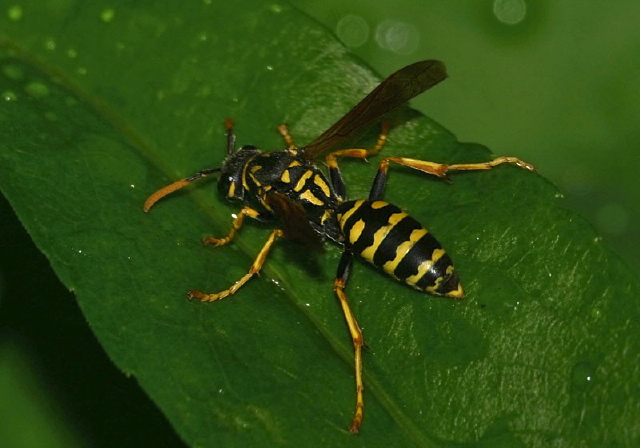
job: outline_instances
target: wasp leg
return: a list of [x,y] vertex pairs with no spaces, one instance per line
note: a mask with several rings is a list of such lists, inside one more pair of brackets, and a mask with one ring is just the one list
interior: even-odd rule
[[382,122],[381,127],[382,128],[376,143],[372,149],[359,149],[357,148],[340,150],[329,153],[326,157],[326,163],[329,168],[329,172],[332,185],[337,196],[343,201],[346,197],[346,187],[338,165],[337,158],[339,157],[366,158],[377,154],[383,147],[386,143],[389,130],[389,122]]
[[363,395],[364,388],[362,378],[362,359],[361,354],[363,343],[363,336],[355,317],[348,303],[346,295],[344,291],[348,279],[353,256],[350,251],[345,250],[342,255],[338,268],[336,278],[334,282],[334,290],[339,300],[354,346],[355,375],[356,383],[356,407],[353,419],[349,429],[351,433],[358,433],[360,427],[362,423],[364,406]]
[[143,209],[146,213],[158,201],[169,194],[184,187],[194,181],[204,178],[213,173],[221,172],[221,168],[215,168],[203,170],[191,176],[175,182],[160,189],[148,197],[143,206]]
[[286,124],[281,124],[277,129],[280,134],[283,138],[285,142],[290,150],[297,149],[297,147],[295,144]]
[[235,218],[232,223],[232,227],[228,235],[222,238],[207,237],[202,240],[204,244],[211,244],[217,247],[225,245],[232,241],[236,234],[240,229],[243,225],[244,217],[247,216],[254,219],[262,219],[262,214],[258,211],[247,206],[244,206],[240,211]]
[[194,290],[189,291],[187,295],[190,298],[196,298],[204,302],[208,302],[218,300],[226,297],[235,293],[254,275],[260,271],[265,261],[272,246],[276,239],[283,236],[283,231],[279,229],[275,229],[271,234],[261,249],[249,270],[249,271],[232,286],[230,288],[214,294],[207,294]]
[[376,200],[381,198],[383,193],[387,175],[389,162],[393,162],[433,175],[446,179],[448,179],[446,174],[450,171],[488,170],[498,165],[505,163],[512,163],[524,169],[534,172],[536,171],[534,166],[515,157],[500,157],[487,162],[449,165],[415,159],[399,157],[389,157],[383,159],[379,166],[378,172],[374,180],[370,193],[369,200]]

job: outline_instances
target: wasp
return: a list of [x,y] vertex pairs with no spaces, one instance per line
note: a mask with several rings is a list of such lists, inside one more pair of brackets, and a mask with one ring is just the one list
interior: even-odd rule
[[[232,119],[225,120],[227,155],[221,167],[203,170],[160,189],[147,198],[143,208],[145,213],[161,198],[197,180],[219,172],[218,191],[227,198],[243,204],[226,236],[219,238],[204,238],[205,245],[222,246],[231,242],[247,218],[276,223],[276,229],[272,231],[246,274],[229,288],[216,293],[205,293],[195,290],[188,291],[188,297],[207,302],[219,300],[235,293],[260,271],[274,243],[280,238],[290,239],[315,250],[321,250],[324,239],[342,246],[342,252],[333,286],[349,330],[354,348],[356,399],[354,415],[349,428],[351,433],[357,433],[362,425],[364,408],[362,369],[363,336],[347,298],[345,291],[354,255],[358,255],[392,277],[420,291],[461,300],[465,294],[451,259],[433,235],[416,220],[396,206],[383,200],[389,164],[395,163],[446,179],[449,171],[487,170],[504,163],[511,163],[534,172],[533,166],[514,157],[502,157],[486,162],[450,165],[402,157],[384,157],[380,163],[367,199],[347,200],[345,184],[338,165],[338,159],[345,157],[365,159],[378,153],[386,143],[390,125],[383,119],[388,113],[447,78],[443,62],[428,59],[405,67],[388,77],[344,116],[308,145],[297,148],[285,124],[277,128],[287,145],[286,149],[264,152],[254,146],[243,146],[236,150]],[[378,121],[382,121],[382,129],[373,148],[339,149],[348,139]],[[314,162],[324,154],[329,177]]]

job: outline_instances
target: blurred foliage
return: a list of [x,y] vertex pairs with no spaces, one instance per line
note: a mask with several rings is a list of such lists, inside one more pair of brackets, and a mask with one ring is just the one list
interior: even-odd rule
[[47,391],[42,390],[42,384],[33,372],[33,367],[18,346],[10,343],[5,339],[0,339],[0,393],[3,397],[0,401],[0,442],[7,447],[39,447],[54,448],[58,447],[71,448],[83,446],[71,430],[69,422],[65,421],[63,414],[55,412],[52,398]]

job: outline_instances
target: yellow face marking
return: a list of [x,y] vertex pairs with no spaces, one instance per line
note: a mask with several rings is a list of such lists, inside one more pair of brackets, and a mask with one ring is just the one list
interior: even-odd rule
[[322,177],[317,174],[314,177],[314,182],[322,191],[326,197],[330,197],[330,191],[329,187]]
[[234,197],[236,185],[235,182],[231,182],[229,188],[228,193],[228,197],[232,198],[233,197]]
[[[250,189],[247,181],[247,167],[249,166],[249,162],[250,162],[257,156],[254,156],[245,163],[242,170],[242,183],[243,187],[246,191]],[[259,181],[258,183],[253,176],[251,176],[253,181],[258,185],[259,185]],[[265,155],[267,154],[262,154]]]
[[360,219],[353,225],[350,231],[349,238],[350,243],[355,244],[360,237],[365,227],[365,222],[361,219]]
[[244,168],[243,166],[242,177],[242,183],[243,187],[245,190],[249,190],[249,186],[247,180],[247,164],[245,164]]
[[[256,185],[261,187],[261,184],[256,178],[253,174],[254,173],[249,173],[248,175],[251,179]],[[246,189],[249,189],[247,186]]]
[[385,272],[392,275],[396,269],[399,264],[409,251],[415,244],[418,240],[422,238],[428,231],[423,228],[421,229],[414,229],[411,233],[409,240],[402,243],[397,247],[396,252],[395,259],[388,261],[382,266]]
[[[388,220],[388,224],[379,228],[374,234],[373,239],[373,243],[362,251],[360,255],[366,260],[372,262],[376,251],[379,246],[394,226],[407,216],[407,214],[403,212],[399,213],[395,213],[390,216]],[[382,201],[377,201],[373,203],[377,203]]]
[[290,163],[288,167],[291,168],[296,166],[300,166],[302,164],[299,161],[295,160],[294,161]]
[[387,202],[381,201],[375,201],[370,204],[370,205],[372,209],[379,209],[389,205]]
[[300,194],[300,198],[306,200],[311,203],[315,205],[323,205],[323,202],[311,193],[311,191],[307,190],[304,193]]
[[290,176],[290,174],[288,170],[285,170],[281,176],[281,181],[285,183],[289,183],[291,181]]
[[338,215],[338,218],[341,229],[344,230],[344,224],[362,205],[364,201],[365,200],[359,200],[354,203],[353,207],[346,212],[346,213]]
[[314,174],[311,170],[308,170],[301,176],[294,188],[294,191],[298,192],[302,190],[303,189],[305,185],[307,180]]

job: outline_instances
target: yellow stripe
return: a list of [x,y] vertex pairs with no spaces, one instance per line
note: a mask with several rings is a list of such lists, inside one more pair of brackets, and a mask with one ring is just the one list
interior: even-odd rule
[[[437,249],[436,249],[433,251],[431,259],[435,262],[439,260],[445,253],[445,250],[441,248]],[[454,266],[450,266],[451,269]]]
[[296,160],[294,160],[294,161],[290,163],[288,167],[291,168],[296,166],[300,166],[302,164]]
[[314,195],[313,194],[310,190],[306,190],[304,193],[300,194],[300,198],[306,200],[311,203],[315,205],[323,205],[323,202]]
[[349,240],[351,244],[355,244],[357,242],[365,228],[365,224],[363,220],[361,219],[360,219],[353,225],[350,231],[349,238]]
[[383,266],[383,269],[388,273],[392,275],[401,261],[411,249],[419,239],[429,232],[426,229],[422,228],[420,229],[414,229],[411,234],[408,240],[402,243],[398,246],[396,250],[396,254],[394,259],[386,262]]
[[379,209],[389,205],[387,202],[381,201],[375,201],[370,204],[372,209]]
[[[377,249],[394,226],[407,216],[407,214],[403,212],[399,212],[391,215],[388,220],[388,224],[381,227],[374,233],[373,239],[373,243],[361,252],[361,256],[367,260],[372,262],[375,253]],[[372,204],[377,204],[382,201],[377,201]]]
[[337,218],[338,218],[340,226],[340,227],[344,232],[344,225],[349,218],[361,207],[364,201],[365,200],[357,200],[353,205],[353,207],[343,214],[339,214]]
[[313,171],[309,170],[302,175],[294,188],[294,191],[298,192],[302,190],[302,189],[305,185],[307,180],[313,175]]
[[333,210],[329,209],[326,209],[323,213],[322,217],[321,218],[321,224],[324,224],[326,220],[330,218],[333,214]]
[[445,294],[448,297],[462,299],[460,298],[464,298],[464,291],[461,285],[459,284],[457,289],[455,291],[451,291]]
[[290,174],[288,170],[285,170],[281,176],[281,181],[287,183],[288,183],[291,181],[290,176]]
[[[405,279],[406,283],[412,286],[414,286],[445,253],[444,249],[435,249],[432,254],[430,259],[425,261],[421,263],[416,274]],[[442,276],[436,280],[436,286],[427,288],[428,292],[429,291],[435,290],[439,284],[442,280]]]
[[329,187],[322,177],[317,174],[316,174],[314,178],[314,183],[318,186],[319,186],[322,191],[326,197],[330,197],[330,191]]
[[417,274],[416,274],[405,279],[405,282],[413,287],[417,283],[434,264],[433,260],[426,260],[419,265]]
[[[434,285],[428,287],[424,289],[431,293],[442,295],[442,294],[437,292],[437,291],[443,282],[446,276],[441,276],[436,279]],[[460,285],[457,290],[445,295],[448,295],[446,296],[461,298],[464,294]],[[449,265],[446,270],[446,275],[451,275],[454,271],[453,265]]]

